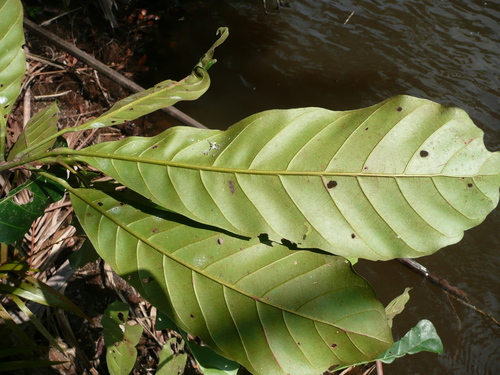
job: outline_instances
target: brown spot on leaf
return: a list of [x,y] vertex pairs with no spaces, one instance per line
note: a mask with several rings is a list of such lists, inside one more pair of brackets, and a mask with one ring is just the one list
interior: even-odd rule
[[228,186],[231,194],[234,195],[235,193],[235,186],[233,181],[231,180],[228,181]]
[[396,110],[399,112],[401,112],[403,109],[400,105]]
[[153,228],[152,231],[153,233],[157,233],[158,231],[158,229],[157,228]]
[[351,235],[352,240],[353,239],[357,238],[356,237],[356,236],[353,232]]
[[338,347],[338,345],[334,343],[329,346],[333,349],[337,349]]
[[467,187],[472,188],[473,186],[473,184],[472,183],[468,183],[467,186]]
[[158,145],[154,145],[150,148],[155,149],[159,148],[158,147]]
[[421,150],[420,152],[420,156],[423,157],[423,158],[428,156],[429,154],[429,152],[425,150]]
[[223,238],[218,238],[217,241],[218,244],[220,245],[224,244],[224,242]]

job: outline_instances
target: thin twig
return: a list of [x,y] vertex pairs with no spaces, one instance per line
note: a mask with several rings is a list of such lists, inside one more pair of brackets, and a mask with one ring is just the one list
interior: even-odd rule
[[54,94],[44,95],[34,96],[34,100],[42,100],[51,99],[63,96],[67,94],[72,92],[74,90],[68,90],[63,92]]
[[43,63],[43,64],[52,66],[62,70],[66,70],[69,68],[68,67],[61,64],[56,63],[43,57],[26,52],[26,55],[27,59]]
[[477,312],[488,318],[500,327],[500,322],[490,314],[479,308],[471,304],[465,292],[458,288],[452,285],[447,281],[439,277],[435,274],[431,272],[425,267],[419,263],[411,259],[403,258],[398,258],[397,261],[418,274],[419,274],[428,280],[432,283],[438,286],[447,293],[454,297],[463,304],[471,308]]
[[66,119],[85,116],[88,115],[93,115],[100,112],[103,112],[104,110],[100,108],[101,109],[98,109],[90,111],[83,113],[76,114],[72,115],[67,115],[61,116],[58,118],[62,119]]
[[54,21],[60,18],[78,10],[82,8],[80,7],[75,9],[74,9],[70,11],[65,12],[54,17],[41,23],[41,26],[47,26],[51,24]]

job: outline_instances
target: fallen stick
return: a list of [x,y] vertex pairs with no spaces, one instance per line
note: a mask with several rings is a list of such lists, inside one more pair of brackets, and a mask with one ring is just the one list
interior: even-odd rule
[[[144,88],[115,71],[93,57],[71,44],[60,38],[56,35],[44,29],[28,19],[24,18],[23,24],[25,28],[43,38],[62,50],[72,55],[78,59],[123,87],[134,93],[140,92],[145,90]],[[161,109],[172,117],[187,125],[203,129],[207,129],[207,127],[181,111],[172,106]]]
[[488,313],[482,310],[471,304],[467,296],[467,294],[460,289],[452,285],[447,281],[430,272],[428,269],[419,263],[411,259],[403,258],[397,258],[397,261],[421,276],[428,280],[432,283],[438,286],[443,290],[454,297],[459,301],[465,305],[471,308],[484,316],[490,319],[497,325],[500,327],[500,322],[495,318]]

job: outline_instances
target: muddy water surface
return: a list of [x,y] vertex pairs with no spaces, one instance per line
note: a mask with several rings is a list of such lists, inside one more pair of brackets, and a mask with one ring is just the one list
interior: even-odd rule
[[[215,39],[215,31],[220,26],[229,26],[231,36],[216,52],[218,63],[210,70],[212,86],[202,99],[192,103],[182,103],[178,107],[208,126],[222,129],[253,113],[267,109],[315,106],[336,110],[352,109],[372,105],[396,94],[408,94],[463,108],[485,132],[485,142],[490,150],[500,151],[500,1],[378,0],[290,0],[290,7],[275,15],[265,15],[260,0],[221,1],[182,1],[182,21],[170,20],[159,24],[154,47],[148,52],[150,71],[142,76],[143,84],[150,84],[167,78],[178,79],[183,78]],[[445,353],[440,356],[428,353],[406,357],[385,368],[385,374],[500,374],[500,328],[480,314],[450,298],[439,289],[395,262],[360,262],[356,269],[372,283],[384,305],[407,287],[412,286],[411,300],[404,314],[395,319],[395,340],[425,317],[433,322],[444,342]],[[419,259],[421,263],[467,293],[472,303],[500,319],[500,214],[497,208],[480,227],[468,231],[462,241],[431,256]]]

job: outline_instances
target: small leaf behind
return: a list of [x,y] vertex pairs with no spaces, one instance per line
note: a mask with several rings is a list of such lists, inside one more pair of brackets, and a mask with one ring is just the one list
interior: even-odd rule
[[24,156],[33,156],[46,151],[52,147],[56,140],[55,139],[36,148],[27,154],[22,151],[40,142],[56,133],[57,131],[58,114],[59,110],[56,103],[53,103],[40,111],[29,120],[24,130],[20,135],[10,152],[8,159],[9,161],[15,158],[21,158]]
[[[393,346],[380,355],[377,359],[370,361],[365,361],[352,364],[352,366],[357,366],[375,361],[380,361],[388,364],[392,363],[395,359],[403,356],[407,354],[415,354],[423,351],[427,351],[442,354],[443,350],[442,342],[433,325],[429,320],[422,320],[408,332],[405,335],[402,339],[393,344]],[[351,366],[338,366],[334,371],[339,371]]]
[[166,342],[160,352],[159,357],[158,367],[155,375],[179,375],[183,374],[187,359],[187,353],[176,353],[172,350],[172,346],[177,344],[177,338],[172,338]]
[[193,356],[201,369],[204,375],[237,375],[240,365],[221,356],[215,352],[210,348],[206,346],[198,346],[195,342],[189,341],[187,343]]
[[398,341],[389,349],[376,359],[387,364],[392,363],[395,359],[403,356],[407,354],[415,354],[423,351],[427,351],[442,354],[443,350],[443,345],[441,340],[437,333],[436,329],[430,321],[424,319],[422,320],[406,334],[402,339]]
[[104,331],[104,337],[106,349],[106,357],[108,369],[111,375],[128,375],[131,371],[135,363],[137,356],[137,351],[135,347],[138,343],[142,334],[142,327],[138,325],[133,326],[128,324],[128,305],[119,301],[116,301],[108,306],[101,321]]
[[407,302],[409,301],[410,297],[409,291],[413,288],[407,287],[404,292],[393,300],[386,306],[385,310],[388,320],[390,328],[392,327],[393,319],[396,315],[400,314],[404,309]]
[[180,333],[184,339],[199,367],[205,375],[236,375],[240,367],[239,364],[224,357],[223,357],[208,347],[206,346],[198,346],[195,342],[188,340],[188,336],[186,332],[176,325],[170,318],[160,311],[158,311],[156,323],[156,329],[169,329],[174,330]]
[[[21,238],[28,230],[35,219],[42,215],[47,205],[62,198],[64,191],[61,186],[53,182],[42,177],[31,179],[22,185],[11,191],[8,196],[0,200],[0,242],[9,244]],[[15,202],[14,198],[22,189],[27,189],[32,195],[32,200],[25,204],[19,204]]]

